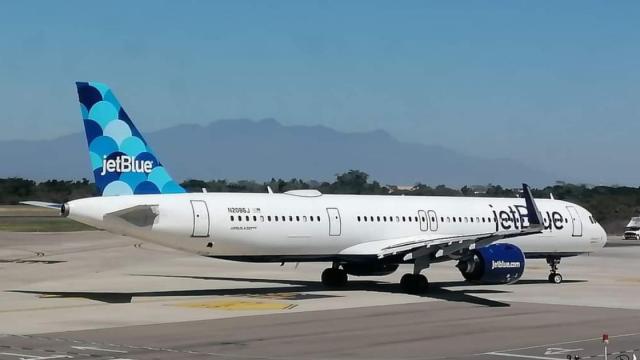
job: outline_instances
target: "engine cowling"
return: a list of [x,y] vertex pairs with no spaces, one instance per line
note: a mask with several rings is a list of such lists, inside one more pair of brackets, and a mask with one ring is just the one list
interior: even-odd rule
[[516,282],[523,275],[525,267],[525,258],[523,253],[517,246],[510,244],[502,243],[500,244],[495,244],[473,250],[470,256],[460,260],[457,266],[466,280],[474,283],[491,284],[507,284]]
[[342,265],[343,268],[348,274],[356,276],[383,276],[388,275],[396,271],[399,266],[398,264],[367,263],[347,263]]

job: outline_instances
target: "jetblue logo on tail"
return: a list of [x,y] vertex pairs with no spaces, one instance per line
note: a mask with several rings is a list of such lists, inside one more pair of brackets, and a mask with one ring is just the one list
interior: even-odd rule
[[102,171],[100,175],[104,176],[107,173],[117,172],[122,173],[132,172],[141,173],[151,173],[153,166],[153,161],[142,161],[136,160],[136,156],[121,156],[114,159],[107,159],[106,155],[103,156]]
[[98,191],[102,196],[117,195],[182,193],[186,191],[173,180],[143,137],[131,120],[110,88],[106,84],[91,82],[78,82],[77,86],[80,103],[89,150],[90,159]]

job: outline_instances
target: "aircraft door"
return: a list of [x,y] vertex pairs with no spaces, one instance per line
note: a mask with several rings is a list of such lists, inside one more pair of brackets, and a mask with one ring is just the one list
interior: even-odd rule
[[582,223],[577,210],[575,207],[571,206],[567,206],[567,208],[571,216],[572,223],[573,227],[573,231],[572,235],[575,236],[582,236]]
[[437,215],[434,210],[429,210],[428,213],[429,222],[431,231],[437,231],[438,229],[438,220]]
[[424,210],[420,210],[418,211],[418,215],[420,226],[420,230],[423,231],[427,231],[429,226],[427,215],[425,211]]
[[192,237],[209,237],[210,221],[208,209],[206,202],[201,200],[191,200],[191,204],[193,213],[193,230]]
[[329,235],[332,236],[340,236],[341,234],[341,220],[339,210],[336,208],[327,208],[327,212],[329,220]]

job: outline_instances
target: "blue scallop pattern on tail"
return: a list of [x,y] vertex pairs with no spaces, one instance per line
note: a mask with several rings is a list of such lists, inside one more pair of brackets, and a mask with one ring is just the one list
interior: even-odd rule
[[90,155],[90,161],[99,193],[103,196],[143,194],[150,194],[185,193],[184,189],[173,180],[120,104],[113,92],[107,85],[95,82],[76,82],[79,98]]

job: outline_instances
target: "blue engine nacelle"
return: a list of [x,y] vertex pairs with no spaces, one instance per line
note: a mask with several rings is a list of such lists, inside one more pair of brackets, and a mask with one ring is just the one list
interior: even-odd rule
[[465,279],[470,282],[488,284],[507,284],[515,282],[520,279],[524,271],[525,265],[525,258],[523,252],[516,246],[511,244],[499,243],[476,249],[471,252],[471,256],[461,259],[457,265]]

